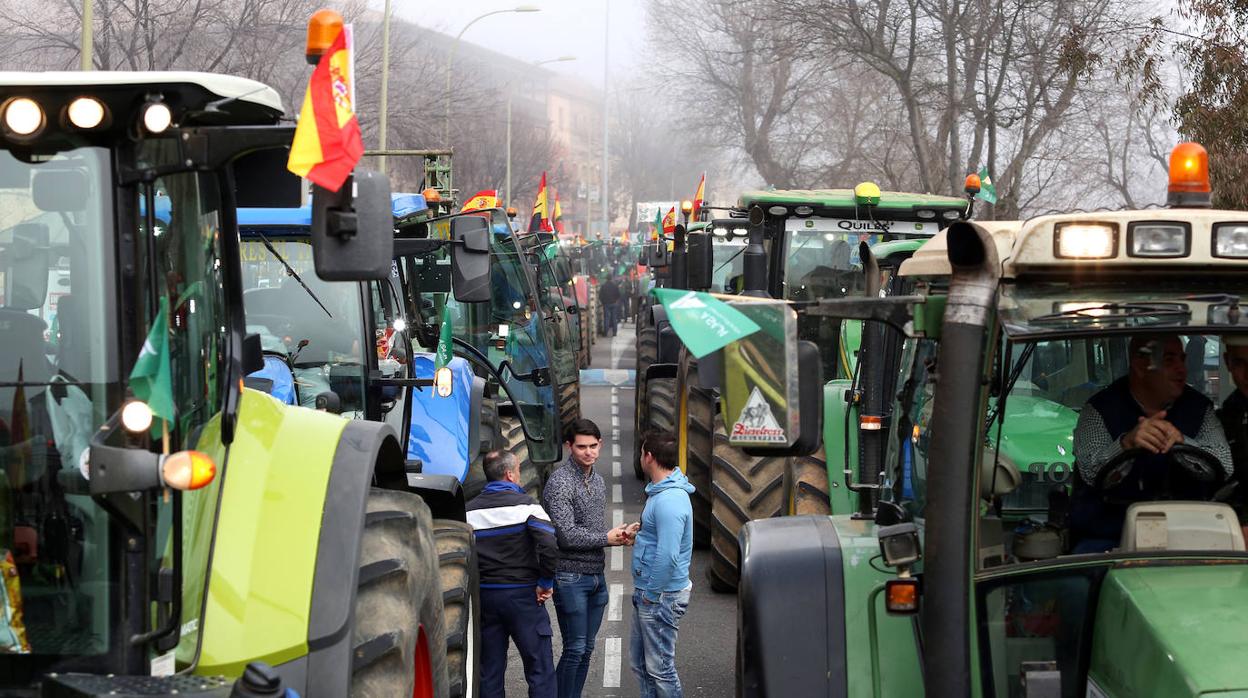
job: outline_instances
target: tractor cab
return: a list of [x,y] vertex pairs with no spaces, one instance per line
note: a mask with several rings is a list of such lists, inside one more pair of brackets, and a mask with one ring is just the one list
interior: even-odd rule
[[[904,337],[878,500],[865,516],[808,517],[752,523],[742,532],[740,687],[744,696],[782,694],[1041,696],[1203,695],[1246,690],[1248,678],[1241,667],[1248,593],[1237,443],[1242,443],[1242,349],[1248,329],[1239,306],[1248,256],[1248,218],[1243,211],[1210,210],[1203,149],[1183,143],[1171,159],[1171,208],[1154,210],[1085,212],[989,223],[955,222],[900,266],[907,294],[868,302],[826,300],[809,311],[886,326]],[[792,613],[769,600],[809,591],[813,584],[827,596]]]
[[[268,410],[263,397],[243,389],[243,377],[262,363],[261,348],[245,327],[235,215],[240,199],[281,198],[290,190],[259,187],[284,165],[293,130],[278,123],[285,113],[277,92],[255,81],[210,73],[4,73],[0,79],[0,354],[0,693],[65,690],[119,690],[126,675],[159,676],[196,667],[206,677],[151,684],[191,692],[228,687],[243,668],[251,659],[277,660],[291,637],[280,630],[245,644],[207,592],[211,574],[231,575],[232,561],[212,554],[215,537],[231,539],[228,525],[217,528],[217,513],[238,515],[222,485],[231,453],[257,475],[271,466],[253,449],[257,429],[278,449],[289,444],[273,428],[317,419]],[[379,231],[362,218],[327,261],[322,245],[304,252],[341,278],[368,279],[381,259],[365,250]],[[355,190],[357,204],[386,191],[380,179],[360,175]],[[330,202],[317,195],[321,214],[351,212],[352,197]],[[331,450],[342,430],[320,422],[320,442]],[[267,628],[275,616],[261,612],[246,619]],[[325,349],[343,355],[368,348],[347,344]],[[312,571],[274,558],[290,575]],[[245,606],[255,598],[246,592],[234,600]],[[293,288],[292,295],[302,303],[308,292]]]

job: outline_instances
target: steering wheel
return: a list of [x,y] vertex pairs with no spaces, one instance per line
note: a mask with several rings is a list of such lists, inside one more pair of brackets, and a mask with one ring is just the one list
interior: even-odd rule
[[[1217,490],[1225,485],[1227,476],[1219,460],[1212,454],[1200,448],[1181,443],[1172,445],[1165,455],[1172,466],[1176,466],[1185,474],[1197,482]],[[1144,448],[1131,448],[1119,453],[1101,468],[1094,484],[1098,490],[1105,491],[1119,485],[1133,470],[1137,458],[1153,454]]]

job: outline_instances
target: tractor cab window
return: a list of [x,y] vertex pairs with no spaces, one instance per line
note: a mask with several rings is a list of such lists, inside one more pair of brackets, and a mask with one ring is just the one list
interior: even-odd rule
[[903,350],[898,379],[898,408],[894,410],[893,423],[886,461],[890,467],[887,486],[894,501],[900,503],[916,519],[923,519],[928,483],[928,454],[931,441],[930,425],[932,420],[933,394],[938,343],[931,339],[912,340],[907,341]]
[[362,417],[365,409],[364,398],[366,368],[364,338],[360,284],[353,282],[325,282],[317,276],[314,268],[311,241],[305,233],[288,230],[255,228],[244,230],[241,245],[247,332],[260,334],[264,350],[284,358],[293,372],[298,404],[315,408],[318,395],[333,392],[344,416]]
[[712,255],[713,259],[711,291],[718,293],[738,293],[741,289],[741,276],[743,272],[745,243],[743,239],[719,242],[724,239],[716,235],[712,247]]
[[87,657],[103,655],[119,640],[110,633],[119,613],[118,571],[110,557],[110,528],[107,514],[88,496],[81,468],[91,435],[120,404],[122,393],[118,355],[115,295],[111,163],[107,149],[80,148],[26,161],[0,151],[0,352],[0,675],[3,683]]

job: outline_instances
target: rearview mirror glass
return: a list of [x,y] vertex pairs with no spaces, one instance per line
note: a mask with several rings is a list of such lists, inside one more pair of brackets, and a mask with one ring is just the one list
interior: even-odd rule
[[0,247],[0,268],[3,272],[3,292],[6,306],[15,309],[32,310],[41,307],[45,302],[48,290],[48,280],[51,262],[51,255],[49,247],[49,232],[46,225],[35,223],[25,223],[14,226],[11,241]]
[[457,301],[466,303],[490,301],[491,295],[490,285],[489,246],[490,220],[479,215],[458,216],[451,219],[451,264],[452,278],[451,285],[454,297]]
[[385,175],[357,168],[352,179],[337,193],[314,185],[312,205],[312,234],[315,269],[321,279],[329,281],[361,281],[386,279],[391,273],[394,228],[389,181]]
[[35,172],[32,182],[32,195],[35,205],[41,210],[47,212],[81,212],[86,206],[88,191],[88,183],[86,173],[80,170],[47,170]]

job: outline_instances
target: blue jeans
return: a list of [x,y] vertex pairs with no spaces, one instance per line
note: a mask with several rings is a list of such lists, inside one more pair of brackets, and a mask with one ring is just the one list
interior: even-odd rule
[[608,590],[604,574],[587,574],[560,572],[556,574],[554,599],[558,622],[563,643],[561,656],[556,668],[559,698],[579,698],[587,678],[597,635],[609,600]]
[[644,598],[641,591],[634,591],[633,600],[634,607],[630,651],[631,666],[638,679],[641,698],[683,698],[683,693],[675,663],[675,652],[679,622],[686,613],[690,598],[690,588],[679,591],[660,593],[658,603],[651,603]]
[[603,332],[604,336],[609,335],[616,335],[617,327],[619,320],[619,303],[603,304],[604,316],[604,325]]

